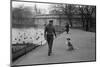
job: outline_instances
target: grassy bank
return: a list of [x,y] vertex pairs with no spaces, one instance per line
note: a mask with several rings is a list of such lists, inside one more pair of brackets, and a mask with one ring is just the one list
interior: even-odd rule
[[24,43],[26,44],[12,44],[12,61],[15,61],[22,56],[33,50],[37,47],[39,46],[39,45],[28,43]]

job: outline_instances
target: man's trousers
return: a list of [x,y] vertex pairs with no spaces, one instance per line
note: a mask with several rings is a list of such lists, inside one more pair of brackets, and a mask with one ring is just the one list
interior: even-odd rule
[[47,39],[48,47],[48,54],[49,56],[52,52],[52,48],[53,42],[53,35],[47,35]]

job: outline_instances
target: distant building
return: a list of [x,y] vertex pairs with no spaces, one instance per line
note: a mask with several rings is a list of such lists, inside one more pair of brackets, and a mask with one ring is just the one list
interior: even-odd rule
[[53,24],[56,25],[65,25],[66,22],[68,22],[67,17],[68,16],[63,15],[59,16],[61,15],[51,14],[45,14],[41,15],[37,15],[35,18],[32,19],[35,19],[35,22],[33,23],[41,25],[48,24],[49,20],[53,20]]

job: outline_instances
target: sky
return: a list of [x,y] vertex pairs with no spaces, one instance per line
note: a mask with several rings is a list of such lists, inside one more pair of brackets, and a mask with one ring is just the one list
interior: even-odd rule
[[30,7],[34,7],[34,5],[38,6],[36,7],[42,9],[42,13],[47,14],[49,13],[50,5],[51,5],[53,4],[40,3],[27,2],[24,2],[12,1],[12,7],[27,6]]

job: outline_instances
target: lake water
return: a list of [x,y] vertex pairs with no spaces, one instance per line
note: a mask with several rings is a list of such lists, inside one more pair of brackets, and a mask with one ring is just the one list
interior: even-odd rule
[[42,45],[46,43],[46,40],[44,38],[44,29],[40,29],[30,28],[12,28],[12,44],[20,43],[24,43],[22,42],[27,43],[33,43],[38,45]]

